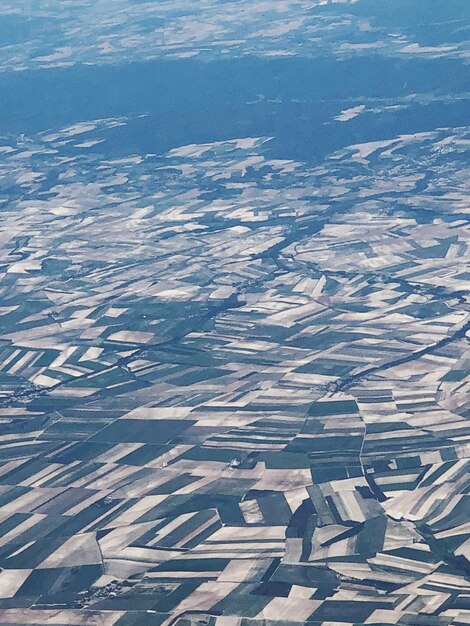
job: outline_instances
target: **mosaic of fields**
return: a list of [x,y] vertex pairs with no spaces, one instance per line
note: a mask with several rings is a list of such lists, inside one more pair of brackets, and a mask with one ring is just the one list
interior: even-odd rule
[[[0,139],[0,626],[361,626],[468,626],[470,622],[470,408],[469,125],[443,123],[454,96],[424,90],[421,94],[360,100],[339,96],[324,127],[345,143],[311,159],[283,158],[280,137],[232,132],[232,137],[150,150],[124,145],[139,124],[158,124],[144,114],[88,119],[31,132],[2,132]],[[449,24],[441,17],[430,41],[417,37],[415,25],[392,35],[387,21],[366,26],[361,9],[375,10],[373,1],[318,6],[318,16],[306,2],[276,1],[271,8],[271,28],[258,36],[267,9],[262,2],[193,3],[191,16],[184,15],[184,3],[120,2],[78,2],[61,14],[56,2],[20,3],[35,13],[20,38],[0,47],[0,73],[11,69],[42,72],[67,63],[118,63],[143,58],[228,55],[283,56],[288,52],[308,58],[321,54],[370,54],[370,37],[379,38],[373,53],[398,60],[417,54],[436,63],[444,58],[465,64],[464,25],[449,1]],[[432,104],[436,120],[416,132],[387,131],[372,140],[356,126],[354,142],[346,130],[363,119],[405,115],[418,109],[415,125]],[[7,1],[0,13],[15,25],[25,16]],[[74,25],[89,24],[85,40]],[[228,18],[239,10],[238,27]],[[463,89],[456,101],[468,101]]]

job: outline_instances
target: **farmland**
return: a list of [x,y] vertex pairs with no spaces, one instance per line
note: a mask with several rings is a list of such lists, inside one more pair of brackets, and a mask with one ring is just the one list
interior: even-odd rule
[[470,622],[470,449],[469,166],[467,5],[459,0],[330,1],[96,0],[3,1],[0,12],[0,626],[468,626]]
[[467,177],[460,167],[468,139],[464,128],[397,138],[382,145],[352,145],[318,166],[269,158],[269,138],[255,138],[181,147],[164,154],[108,160],[82,147],[127,120],[111,119],[9,142],[3,148],[5,177],[22,191],[3,208],[2,240],[1,429],[1,622],[44,623],[154,624],[227,623],[227,616],[250,623],[405,623],[415,615],[439,625],[464,624],[462,599],[468,589],[468,307]]

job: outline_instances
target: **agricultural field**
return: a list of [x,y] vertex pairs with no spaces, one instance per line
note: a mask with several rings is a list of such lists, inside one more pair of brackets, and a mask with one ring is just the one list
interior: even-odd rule
[[[467,626],[470,622],[470,359],[469,150],[468,97],[462,86],[432,90],[358,98],[333,86],[328,100],[270,99],[269,89],[253,103],[233,104],[227,125],[198,99],[158,102],[158,112],[126,111],[120,92],[108,91],[107,115],[93,116],[94,107],[66,112],[68,77],[62,93],[50,91],[42,114],[35,117],[31,100],[15,115],[14,94],[4,96],[0,141],[0,626],[392,626]],[[449,3],[449,27],[436,3],[430,2],[434,28],[428,42],[417,26],[406,26],[398,8],[368,23],[375,2],[222,2],[63,2],[44,2],[23,2],[19,11],[7,0],[0,9],[0,30],[31,15],[20,40],[0,45],[0,85],[59,80],[57,72],[105,72],[137,60],[200,59],[209,66],[219,56],[251,58],[262,76],[267,57],[283,56],[306,62],[323,55],[352,57],[364,85],[363,63],[403,63],[418,55],[440,74],[469,62],[453,0]],[[259,103],[275,112],[272,124],[257,118]],[[314,105],[323,111],[312,127],[302,118]],[[294,108],[301,128],[290,137]],[[204,125],[210,118],[217,129],[210,134]],[[258,85],[242,93],[247,103]],[[435,117],[421,124],[423,111]]]
[[400,137],[380,144],[351,145],[313,168],[297,161],[268,158],[269,138],[251,138],[177,148],[165,154],[107,160],[87,153],[86,145],[127,121],[115,118],[4,143],[4,180],[21,191],[2,208],[1,407],[1,622],[45,624],[184,624],[205,620],[211,624],[239,623],[404,623],[420,614],[435,624],[460,624],[468,572],[468,328],[468,178],[461,166],[469,135],[462,128]]

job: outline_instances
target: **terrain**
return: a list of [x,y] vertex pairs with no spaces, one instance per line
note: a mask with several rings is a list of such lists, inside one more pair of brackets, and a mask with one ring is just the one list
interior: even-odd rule
[[469,238],[468,4],[459,1],[407,0],[340,2],[277,2],[25,1],[0,7],[0,479],[0,625],[147,626],[362,626],[464,626],[470,622]]

